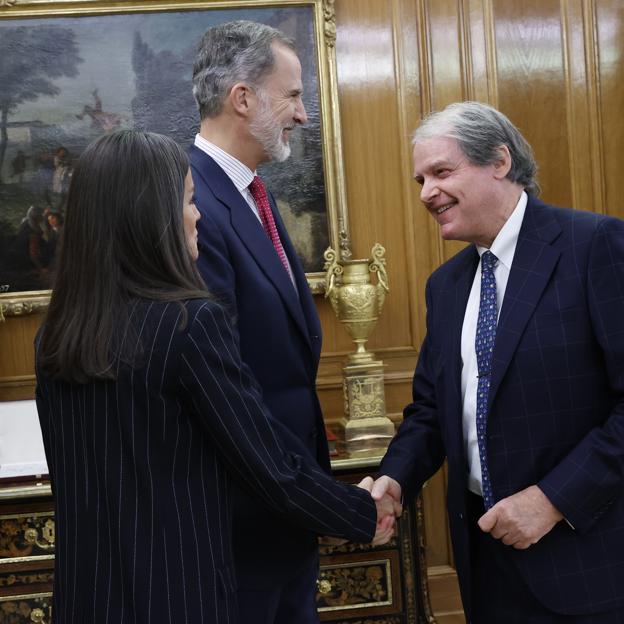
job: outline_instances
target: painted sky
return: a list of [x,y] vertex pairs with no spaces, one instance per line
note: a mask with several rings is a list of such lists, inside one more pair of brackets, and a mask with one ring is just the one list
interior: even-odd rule
[[[210,10],[164,13],[139,13],[96,16],[0,20],[0,38],[4,28],[13,28],[18,26],[47,25],[71,28],[75,31],[80,56],[84,62],[78,65],[79,74],[73,78],[61,78],[54,81],[62,93],[55,97],[41,97],[34,102],[23,103],[15,114],[11,115],[10,121],[24,121],[39,120],[68,127],[88,121],[79,122],[75,116],[81,113],[84,105],[93,105],[92,91],[97,88],[105,111],[131,118],[131,101],[135,94],[135,79],[131,61],[134,33],[138,32],[154,52],[169,50],[179,55],[189,54],[188,70],[189,90],[194,48],[203,32],[212,25],[236,19],[246,19],[263,22],[282,29],[286,34],[299,40],[300,47],[309,49],[314,40],[312,14],[309,7]],[[296,24],[306,26],[305,42],[301,42],[301,33],[292,32]]]

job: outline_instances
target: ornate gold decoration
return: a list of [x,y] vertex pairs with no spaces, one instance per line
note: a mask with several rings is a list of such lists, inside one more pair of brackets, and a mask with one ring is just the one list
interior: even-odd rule
[[0,295],[0,322],[4,322],[6,316],[21,316],[46,311],[51,296],[49,291],[35,291],[27,293],[19,293],[19,299],[16,294]]
[[[394,434],[394,425],[385,414],[385,403],[383,362],[375,359],[372,353],[366,350],[365,344],[376,324],[384,303],[386,294],[389,290],[384,248],[378,242],[371,250],[372,258],[355,260],[339,258],[338,253],[330,247],[324,253],[326,277],[325,295],[329,300],[338,318],[356,344],[356,352],[350,354],[343,370],[344,380],[343,385],[346,417],[345,428],[346,449],[350,456],[376,455],[385,448]],[[371,273],[377,274],[377,284],[371,284]]]
[[344,610],[392,605],[392,585],[391,566],[389,558],[384,560],[367,561],[321,566],[321,577],[319,581],[319,587],[322,583],[329,590],[317,596],[317,607],[320,612],[338,609]]
[[7,515],[0,516],[0,564],[46,559],[51,558],[55,544],[53,511],[32,513]]
[[42,532],[42,540],[39,539],[39,533],[37,528],[31,527],[24,532],[25,541],[30,544],[35,544],[44,550],[49,550],[54,548],[55,544],[55,521],[51,518],[46,521],[41,530]]
[[0,7],[5,6],[12,6],[16,4],[17,0],[0,0]]
[[335,46],[336,36],[335,7],[335,0],[323,0],[323,10],[325,38],[326,45],[333,48]]
[[53,570],[46,570],[48,571],[16,572],[4,575],[0,574],[0,588],[10,587],[14,589],[17,588],[21,588],[24,590],[31,589],[27,586],[47,584],[51,586],[53,583]]
[[47,592],[28,595],[8,596],[0,596],[0,621],[3,624],[48,624],[51,620],[51,592]]
[[38,624],[46,624],[45,619],[45,614],[43,610],[39,608],[36,608],[31,611],[30,617],[31,621]]
[[45,614],[42,609],[33,609],[30,614],[30,618],[32,622],[34,622],[38,624],[46,624],[45,618]]
[[324,594],[328,594],[332,589],[331,583],[326,579],[322,579],[317,581],[317,586],[319,593]]
[[[373,354],[366,351],[365,344],[377,321],[385,300],[385,296],[389,289],[384,256],[385,250],[378,242],[372,249],[372,259],[349,260],[345,259],[339,260],[337,253],[330,246],[325,252],[326,290],[325,297],[329,299],[334,311],[357,346],[355,353],[349,356],[349,362],[359,364],[374,362]],[[370,272],[377,273],[378,281],[376,285],[371,284]]]

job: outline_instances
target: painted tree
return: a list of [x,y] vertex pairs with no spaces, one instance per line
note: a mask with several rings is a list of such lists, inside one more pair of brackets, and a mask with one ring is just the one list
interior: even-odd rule
[[132,56],[132,66],[135,74],[136,96],[132,101],[132,109],[135,128],[145,131],[157,132],[170,136],[186,147],[192,142],[199,122],[199,118],[192,93],[191,67],[194,51],[191,47],[185,54],[177,54],[169,50],[154,51],[142,38],[139,32],[135,32]]
[[79,56],[74,31],[70,28],[45,25],[8,28],[0,29],[0,185],[2,182],[1,173],[8,142],[8,127],[10,114],[15,113],[21,103],[37,100],[41,96],[57,96],[61,90],[54,83],[54,79],[62,77],[73,77],[78,74],[77,65],[83,61]]

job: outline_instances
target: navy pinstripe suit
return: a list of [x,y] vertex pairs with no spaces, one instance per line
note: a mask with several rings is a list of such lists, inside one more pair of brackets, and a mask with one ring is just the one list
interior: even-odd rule
[[[291,435],[287,448],[304,449],[326,470],[330,469],[327,443],[322,415],[316,391],[316,377],[321,351],[321,328],[316,309],[302,268],[272,197],[269,196],[279,234],[297,286],[296,291],[262,226],[228,176],[214,160],[196,146],[191,146],[190,157],[197,207],[203,216],[198,223],[200,253],[198,267],[211,293],[226,305],[236,321],[236,329],[239,334],[242,360],[249,366],[262,389],[263,398],[273,417],[285,426]],[[234,549],[237,575],[240,587],[246,590],[268,589],[286,582],[308,569],[316,568],[318,548],[316,535],[278,517],[268,509],[261,511],[254,526],[249,521],[249,510],[258,507],[257,502],[243,491],[235,494],[235,526]],[[260,542],[255,537],[255,531],[259,531],[268,538]]]
[[[517,570],[535,598],[548,609],[559,614],[588,614],[624,608],[624,222],[599,215],[548,206],[529,196],[499,319],[493,358],[487,443],[488,465],[495,501],[537,483],[575,529],[562,522],[536,544],[524,550],[503,547],[506,564]],[[476,248],[469,246],[434,272],[427,285],[427,332],[414,377],[413,402],[405,409],[405,418],[379,470],[399,481],[407,494],[416,492],[447,457],[449,470],[448,513],[464,606],[470,615],[470,557],[466,508],[467,467],[462,436],[461,371],[461,333],[466,304],[478,262]]]
[[37,403],[56,504],[57,529],[54,610],[56,624],[85,623],[160,623],[233,624],[238,623],[232,551],[232,486],[234,482],[263,500],[275,511],[312,532],[344,535],[354,540],[369,541],[374,535],[376,512],[368,492],[335,482],[304,454],[282,451],[275,433],[282,427],[269,416],[254,378],[241,362],[237,339],[221,306],[206,300],[187,301],[188,323],[180,329],[182,305],[141,302],[132,313],[139,362],[132,367],[118,363],[118,380],[77,385],[51,381],[38,371]]

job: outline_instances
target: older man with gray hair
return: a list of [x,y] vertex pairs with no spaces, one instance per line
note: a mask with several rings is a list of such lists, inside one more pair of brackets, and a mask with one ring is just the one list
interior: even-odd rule
[[[197,265],[212,294],[225,305],[236,320],[242,358],[262,388],[263,398],[281,431],[284,444],[294,455],[306,453],[314,457],[325,471],[329,470],[328,447],[315,382],[321,348],[321,327],[302,267],[271,195],[255,170],[262,161],[284,161],[290,154],[289,135],[307,120],[302,97],[301,66],[292,40],[271,26],[247,21],[238,21],[214,26],[205,33],[198,50],[193,73],[194,92],[202,122],[190,154],[196,204],[202,216],[198,224],[200,257]],[[315,597],[318,572],[318,546],[316,536],[271,513],[262,503],[261,494],[235,490],[234,547],[235,572],[224,570],[224,591],[237,591],[241,622],[248,624],[310,624],[318,622]]]
[[413,497],[444,461],[448,461],[448,515],[462,597],[468,621],[479,624],[528,623],[620,624],[624,623],[624,290],[624,222],[603,215],[553,207],[537,200],[536,166],[530,146],[506,116],[484,103],[462,102],[426,117],[415,133],[413,143],[414,178],[421,187],[421,201],[438,224],[443,238],[472,243],[433,272],[426,286],[427,331],[413,380],[413,402],[404,410],[404,420],[381,465],[372,496],[388,492],[397,499]]

